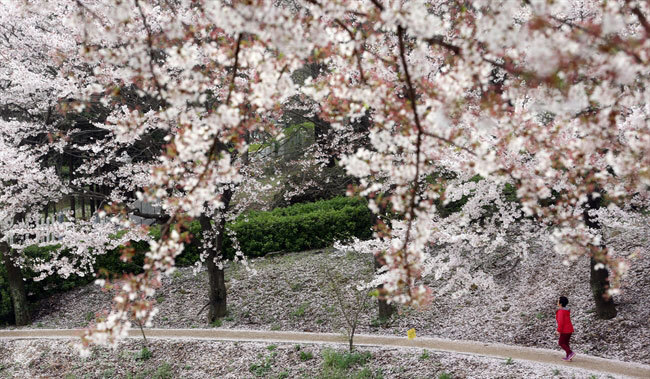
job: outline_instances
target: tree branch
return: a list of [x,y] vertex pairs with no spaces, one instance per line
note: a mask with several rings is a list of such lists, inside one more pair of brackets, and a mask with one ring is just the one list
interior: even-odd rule
[[385,9],[384,7],[379,0],[369,0],[381,11],[383,11]]
[[225,103],[228,106],[230,103],[231,96],[233,89],[234,91],[235,84],[235,80],[238,68],[238,60],[242,37],[242,33],[239,33],[236,44],[235,54],[234,59],[235,59],[234,63],[232,76],[227,97]]
[[645,16],[639,8],[638,6],[633,7],[635,8],[631,8],[632,13],[636,15],[644,29],[646,33],[646,35],[650,35],[650,24]]
[[154,83],[155,84],[160,98],[163,99],[162,92],[163,89],[155,73],[154,68],[154,63],[155,59],[153,49],[153,35],[150,27],[148,23],[147,18],[140,4],[139,0],[135,0],[135,4],[138,9],[143,21],[143,24],[147,33],[147,37],[148,55],[149,56],[148,63]]
[[461,48],[452,44],[445,42],[442,36],[436,36],[426,40],[429,44],[436,45],[440,46],[449,50],[453,52],[454,54],[459,55],[461,54]]

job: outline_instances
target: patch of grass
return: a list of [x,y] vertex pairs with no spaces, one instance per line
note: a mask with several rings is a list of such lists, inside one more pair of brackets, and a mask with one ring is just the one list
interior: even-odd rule
[[303,317],[306,313],[309,303],[303,303],[295,310],[291,313],[291,316],[297,318]]
[[277,331],[281,329],[281,325],[276,323],[275,323],[271,325],[270,330],[273,331]]
[[[67,379],[76,379],[76,376],[73,374],[69,373],[67,374],[66,374],[64,378]],[[0,370],[2,369],[2,365],[0,365]]]
[[118,354],[118,359],[122,361],[128,359],[129,357],[129,352],[125,350],[120,350]]
[[41,322],[38,322],[37,325],[38,328],[43,328],[44,326],[45,325]]
[[373,372],[367,367],[365,367],[363,368],[353,376],[353,378],[358,379],[369,379],[374,377]]
[[506,365],[512,365],[514,362],[512,358],[510,357],[508,357],[505,362]]
[[277,349],[277,345],[271,344],[273,345],[270,345],[266,347],[268,349],[266,350],[273,351]]
[[301,350],[301,346],[299,344],[295,344],[297,345],[294,345],[294,349],[295,351],[299,351]]
[[428,350],[424,349],[422,353],[419,357],[420,360],[426,360],[430,358],[430,356]]
[[535,317],[539,320],[545,319],[544,318],[544,314],[540,312],[536,314]]
[[142,348],[136,357],[137,360],[140,360],[144,361],[149,359],[152,357],[152,353],[146,346]]
[[277,378],[280,379],[290,378],[289,377],[289,373],[286,371],[282,371],[284,372],[279,373]]
[[267,356],[262,362],[258,363],[254,363],[250,365],[249,370],[252,374],[258,377],[266,377],[271,370],[274,359],[276,355],[276,352],[272,352],[271,355]]
[[170,363],[163,363],[154,373],[152,377],[152,378],[157,379],[169,379],[173,378],[173,374]]
[[156,298],[156,302],[159,303],[159,304],[164,302],[165,301],[165,297],[163,296],[159,296]]
[[560,374],[560,373],[559,369],[554,369],[553,374],[555,376],[559,376]]
[[109,369],[104,370],[102,374],[102,378],[104,378],[109,379],[114,377],[115,375],[115,371],[113,368],[109,368]]
[[222,319],[218,318],[209,324],[213,327],[221,327],[222,325]]
[[95,316],[94,312],[90,311],[89,311],[84,314],[85,321],[89,322],[95,318]]
[[370,326],[377,328],[383,325],[388,321],[386,320],[382,320],[381,318],[375,317],[376,318],[372,318],[370,322]]
[[329,367],[347,370],[352,367],[358,365],[365,365],[370,359],[372,355],[368,352],[340,352],[330,349],[325,349],[322,354],[323,356],[323,363],[324,367]]
[[294,292],[300,292],[303,288],[303,287],[302,283],[298,282],[296,283],[292,283],[290,286],[291,290]]
[[451,374],[445,372],[441,373],[438,377],[438,379],[453,379],[453,376]]
[[175,279],[180,279],[182,277],[182,273],[179,271],[177,270],[173,272],[172,277]]
[[[134,377],[131,373],[127,374],[127,378],[130,379],[148,379],[152,377],[152,370],[144,370],[144,371],[137,373]],[[88,376],[87,376],[83,378],[85,379],[90,377]]]
[[305,351],[300,351],[300,352],[299,356],[301,361],[305,361],[313,359],[313,355],[311,352]]
[[[383,378],[382,371],[374,372],[368,367],[363,367],[368,363],[372,356],[369,352],[340,352],[330,349],[326,349],[322,352],[323,360],[321,371],[319,377],[325,379],[346,379],[350,378],[361,379],[376,379]],[[358,371],[354,372],[355,367],[359,367]]]

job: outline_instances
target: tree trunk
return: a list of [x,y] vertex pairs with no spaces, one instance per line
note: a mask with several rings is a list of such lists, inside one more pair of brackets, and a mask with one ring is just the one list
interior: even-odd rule
[[595,267],[598,262],[592,257],[590,260],[590,284],[595,303],[597,317],[601,319],[612,319],[618,314],[612,297],[607,295],[606,291],[609,287],[609,283],[608,279],[609,273],[606,268],[595,269]]
[[[74,195],[70,195],[70,207],[72,211],[72,215],[73,219],[76,218],[76,206],[75,199]],[[69,178],[70,184],[72,184],[73,178],[73,174],[74,166],[73,159],[71,156],[69,159]]]
[[[599,262],[593,254],[590,259],[590,285],[595,304],[597,317],[601,319],[612,319],[618,314],[612,297],[607,295],[607,291],[609,288],[609,279],[608,281],[609,271],[604,266],[596,270],[596,266]],[[598,191],[600,196],[595,197],[590,194],[583,215],[583,219],[586,225],[590,228],[601,230],[601,226],[597,219],[589,215],[588,211],[600,208],[602,204],[602,191]],[[599,247],[604,252],[606,248],[604,245]]]
[[[387,302],[386,299],[380,296],[378,299],[378,315],[380,323],[383,324],[388,321],[395,311],[395,307]],[[382,265],[379,261],[378,257],[374,255],[374,263],[375,271],[382,267]],[[376,288],[381,292],[383,288],[383,284],[381,284]]]
[[[89,200],[90,214],[90,216],[94,215],[96,210],[95,199],[94,195],[93,197],[92,195]],[[91,185],[90,187],[91,191],[96,192],[96,189],[94,185]]]
[[10,294],[14,308],[15,322],[17,326],[21,326],[28,325],[31,321],[29,310],[29,305],[25,287],[21,270],[11,259],[11,251],[10,247],[5,241],[0,244],[0,255],[2,255],[8,278]]
[[[225,274],[224,269],[219,267],[215,262],[215,258],[223,258],[223,243],[225,235],[226,218],[222,216],[228,210],[233,191],[226,190],[221,198],[224,205],[219,217],[215,220],[218,233],[214,239],[213,246],[208,255],[206,261],[209,279],[209,293],[208,322],[211,323],[220,318],[225,316],[227,311],[227,292],[225,282]],[[199,220],[203,231],[212,230],[211,219],[207,215],[202,214]]]

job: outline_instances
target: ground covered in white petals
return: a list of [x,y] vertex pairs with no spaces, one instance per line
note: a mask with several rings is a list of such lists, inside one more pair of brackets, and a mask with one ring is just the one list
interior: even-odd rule
[[[572,341],[574,350],[580,353],[648,364],[650,359],[647,343],[650,339],[650,306],[650,256],[646,237],[636,236],[633,243],[644,248],[644,253],[631,263],[631,269],[623,285],[623,293],[616,297],[618,316],[611,320],[596,319],[589,286],[589,266],[586,258],[565,267],[561,258],[550,252],[534,251],[510,270],[498,277],[491,289],[478,288],[459,297],[448,295],[437,295],[429,308],[418,310],[400,308],[398,314],[386,325],[379,325],[375,302],[362,312],[357,333],[405,335],[408,329],[415,328],[418,336],[426,336],[492,342],[557,349],[554,316],[556,299],[561,293],[569,297],[575,331]],[[189,268],[182,268],[168,278],[156,296],[160,312],[155,321],[155,327],[186,328],[207,328],[211,327],[320,332],[340,332],[343,325],[339,306],[329,286],[335,273],[341,273],[336,282],[341,288],[354,283],[352,279],[369,279],[372,274],[372,260],[370,256],[327,250],[273,255],[250,261],[257,274],[246,270],[241,264],[230,264],[226,271],[229,315],[210,326],[205,312],[198,314],[207,302],[207,274],[204,270],[195,276]],[[94,319],[95,312],[110,307],[110,294],[103,293],[95,286],[91,285],[58,295],[40,303],[31,327],[62,328],[87,327]],[[435,290],[445,283],[424,279]]]
[[183,340],[150,340],[145,351],[142,340],[129,339],[116,350],[96,348],[90,358],[82,359],[68,342],[49,340],[26,340],[0,341],[0,377],[30,378],[37,377],[86,378],[108,378],[119,377],[142,378],[251,378],[255,377],[278,378],[503,378],[585,378],[599,374],[566,367],[551,367],[530,362],[426,351],[418,349],[363,347],[350,354],[336,347],[308,345],[247,343]]

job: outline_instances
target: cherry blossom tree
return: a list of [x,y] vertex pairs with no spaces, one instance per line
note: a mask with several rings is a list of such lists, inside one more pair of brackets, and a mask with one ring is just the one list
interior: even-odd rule
[[[592,283],[600,317],[615,316],[612,300],[600,295],[616,293],[607,281],[616,282],[627,266],[612,257],[593,218],[605,205],[630,212],[648,205],[650,131],[647,122],[647,66],[650,28],[647,3],[636,1],[401,1],[397,0],[277,1],[130,1],[76,1],[70,14],[59,13],[65,24],[80,27],[86,65],[92,68],[93,91],[83,90],[80,104],[91,100],[90,95],[114,82],[115,76],[135,87],[139,96],[154,98],[160,106],[146,114],[123,118],[116,138],[138,138],[151,121],[168,132],[166,150],[154,172],[145,199],[161,203],[170,216],[160,241],[151,243],[144,274],[127,280],[111,314],[85,342],[114,342],[126,329],[129,313],[148,323],[156,313],[145,298],[153,293],[162,273],[170,272],[187,236],[183,222],[229,205],[228,189],[240,184],[251,133],[262,130],[273,135],[284,104],[295,95],[307,96],[317,106],[317,116],[339,133],[363,117],[368,117],[368,145],[350,152],[340,160],[349,173],[360,179],[356,192],[368,197],[373,211],[390,210],[388,218],[377,220],[375,254],[381,254],[384,265],[382,296],[394,302],[418,305],[428,302],[431,292],[417,281],[426,272],[445,268],[446,262],[428,254],[435,246],[462,242],[466,252],[496,249],[507,242],[523,250],[540,235],[569,261],[585,254],[592,259]],[[290,74],[309,62],[325,66],[322,74],[297,87]],[[459,211],[448,215],[441,210],[456,203]],[[515,188],[516,202],[504,193],[504,188]],[[446,261],[463,266],[462,254]]]
[[[1,47],[4,53],[0,56],[0,148],[2,176],[0,202],[0,251],[7,271],[17,324],[22,325],[30,321],[21,270],[29,268],[39,274],[35,280],[40,280],[51,274],[66,278],[71,275],[94,275],[94,257],[129,241],[143,238],[139,230],[130,228],[128,219],[115,216],[113,222],[102,222],[97,212],[92,220],[91,215],[110,203],[130,204],[137,190],[148,183],[150,162],[158,157],[155,143],[114,138],[120,126],[119,119],[131,113],[126,105],[119,106],[128,98],[106,90],[97,94],[88,67],[84,66],[79,53],[80,29],[53,18],[52,13],[64,17],[76,9],[71,4],[59,3],[45,9],[19,3],[7,4],[0,18]],[[50,251],[47,258],[24,255],[24,249],[31,245],[54,245],[59,248]],[[59,213],[57,222],[47,222],[49,211],[66,200],[70,205],[70,211],[64,216]],[[87,91],[94,92],[93,101],[80,113],[76,96]],[[81,214],[76,214],[75,198],[81,200]],[[126,233],[116,234],[120,228],[127,229]],[[87,215],[86,199],[91,207]],[[100,97],[106,105],[99,104]]]

